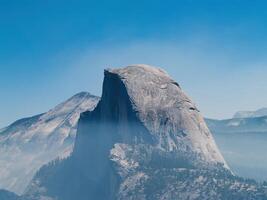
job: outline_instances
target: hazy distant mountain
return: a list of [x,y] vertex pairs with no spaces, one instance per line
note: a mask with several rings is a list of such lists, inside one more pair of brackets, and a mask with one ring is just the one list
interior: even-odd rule
[[0,188],[6,189],[20,194],[22,193],[38,169],[43,165],[59,157],[63,158],[69,155],[72,151],[75,138],[78,120],[81,112],[94,109],[94,108],[99,100],[99,98],[88,93],[83,92],[76,95],[52,109],[46,113],[27,118],[22,119],[15,122],[9,126],[1,130],[0,135]]
[[262,117],[246,118],[238,118],[223,120],[218,120],[206,119],[207,124],[213,134],[218,145],[228,163],[233,171],[240,176],[252,178],[262,181],[267,181],[267,139],[267,116]]
[[258,117],[267,116],[267,108],[263,108],[259,109],[255,111],[239,111],[234,114],[233,118],[245,118]]
[[220,199],[266,199],[266,188],[253,181],[246,180],[234,176],[228,168],[214,141],[212,136],[203,119],[195,105],[185,94],[177,83],[173,80],[162,70],[145,65],[136,65],[120,69],[106,70],[101,100],[93,111],[83,113],[79,121],[77,136],[73,154],[65,160],[53,162],[43,167],[36,175],[25,195],[31,199],[47,198],[61,200],[71,200],[75,199],[84,200],[92,199],[97,200],[152,200],[197,199],[201,200]]

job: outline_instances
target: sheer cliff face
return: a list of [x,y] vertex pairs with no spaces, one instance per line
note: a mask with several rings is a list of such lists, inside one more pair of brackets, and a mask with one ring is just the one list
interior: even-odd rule
[[154,150],[165,154],[169,152],[174,153],[181,157],[185,161],[194,166],[213,165],[221,164],[227,166],[217,147],[203,119],[195,105],[185,94],[177,83],[169,77],[167,73],[159,69],[144,65],[137,65],[119,69],[106,70],[103,88],[103,94],[100,102],[94,111],[89,113],[84,113],[81,118],[79,128],[74,155],[80,156],[84,159],[84,153],[93,152],[99,150],[105,152],[107,158],[110,149],[117,146],[116,143],[122,143],[130,145],[145,144]]

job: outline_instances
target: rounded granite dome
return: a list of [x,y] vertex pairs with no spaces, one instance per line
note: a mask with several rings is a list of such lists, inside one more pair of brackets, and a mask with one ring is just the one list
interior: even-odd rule
[[188,96],[183,91],[177,82],[176,82],[162,69],[147,65],[141,64],[136,65],[131,65],[123,68],[111,69],[107,69],[105,72],[105,81],[108,82],[111,77],[117,77],[124,85],[133,109],[136,112],[139,119],[149,131],[156,141],[158,148],[168,151],[176,151],[185,154],[188,152],[192,152],[198,155],[199,159],[205,162],[212,163],[221,163],[225,166],[227,166],[221,154],[218,149],[212,136],[204,120],[196,106]]

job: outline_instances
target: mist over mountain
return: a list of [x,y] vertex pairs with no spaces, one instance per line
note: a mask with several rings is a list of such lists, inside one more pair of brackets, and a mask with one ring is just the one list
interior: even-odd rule
[[0,188],[9,190],[17,193],[22,194],[34,175],[42,165],[46,164],[57,158],[65,158],[71,154],[76,134],[77,124],[80,114],[85,111],[94,109],[99,99],[99,98],[86,92],[81,92],[47,112],[42,114],[31,117],[18,120],[9,126],[1,130],[0,135]]
[[104,79],[102,97],[94,110],[82,113],[79,123],[73,154],[64,160],[57,160],[41,168],[36,175],[23,196],[28,199],[71,200],[75,199],[84,200],[88,199],[101,200],[115,199],[150,200],[162,199],[166,200],[181,199],[260,199],[266,199],[266,188],[252,180],[246,180],[233,175],[217,147],[214,140],[199,111],[194,104],[182,90],[180,86],[165,72],[157,68],[145,65],[135,65],[124,68],[106,70]]
[[267,181],[267,155],[266,157],[267,148],[266,144],[267,138],[267,116],[257,117],[247,117],[247,115],[242,118],[236,118],[221,120],[206,119],[207,124],[209,128],[213,134],[218,145],[229,165],[234,172],[236,174],[243,177],[253,178],[259,181]]

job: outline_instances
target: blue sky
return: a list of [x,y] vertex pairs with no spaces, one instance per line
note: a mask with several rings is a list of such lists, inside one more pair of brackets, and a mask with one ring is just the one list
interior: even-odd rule
[[183,88],[193,99],[205,116],[216,118],[229,118],[236,110],[251,109],[267,106],[267,8],[265,1],[225,0],[200,1],[196,0],[160,1],[156,0],[114,1],[79,1],[49,1],[24,1],[0,0],[0,111],[0,128],[17,119],[46,111],[67,98],[80,91],[88,91],[94,94],[100,95],[104,68],[122,66],[135,63],[144,63],[158,66],[164,68]]

